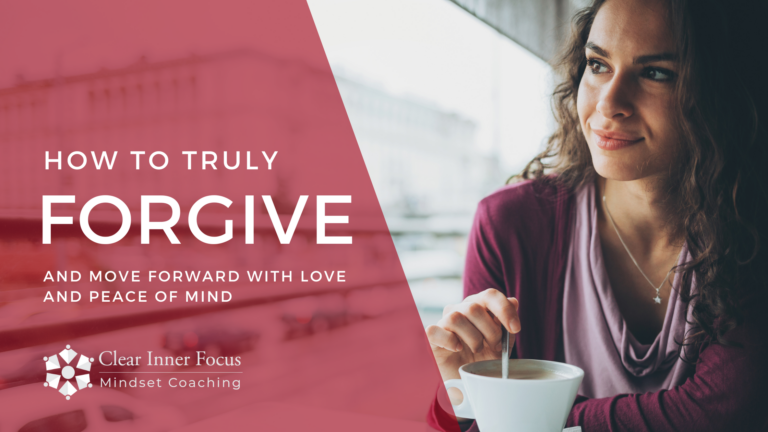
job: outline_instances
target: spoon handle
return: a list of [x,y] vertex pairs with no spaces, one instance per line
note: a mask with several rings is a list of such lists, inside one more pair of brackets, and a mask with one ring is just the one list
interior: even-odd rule
[[502,379],[508,379],[509,367],[509,333],[506,328],[502,326]]

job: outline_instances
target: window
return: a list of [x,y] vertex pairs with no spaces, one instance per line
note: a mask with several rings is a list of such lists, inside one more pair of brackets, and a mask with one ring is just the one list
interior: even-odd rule
[[508,177],[519,172],[541,149],[554,125],[549,106],[553,82],[549,65],[448,0],[308,0],[310,9],[381,205],[425,327],[441,318],[444,305],[461,301],[465,243],[478,203],[484,196],[503,186]]

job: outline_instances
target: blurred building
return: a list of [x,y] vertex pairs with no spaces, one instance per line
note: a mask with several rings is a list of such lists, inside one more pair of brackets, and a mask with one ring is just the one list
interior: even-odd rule
[[[0,89],[0,145],[15,147],[16,164],[4,164],[0,174],[0,218],[12,218],[33,209],[32,217],[39,217],[40,197],[29,188],[36,184],[35,172],[24,168],[43,164],[46,150],[53,157],[61,150],[64,167],[70,152],[79,151],[88,156],[88,165],[92,167],[91,150],[99,156],[103,150],[111,157],[113,150],[119,148],[143,151],[144,172],[150,172],[148,157],[155,149],[163,149],[174,164],[185,163],[181,152],[204,145],[212,151],[229,148],[242,148],[254,129],[273,124],[281,125],[302,114],[297,108],[254,103],[253,89],[242,87],[243,78],[258,71],[275,75],[275,86],[312,86],[311,82],[320,72],[301,64],[295,64],[247,50],[219,54],[151,62],[143,57],[125,67],[26,82],[22,80],[12,87]],[[119,176],[126,181],[104,183],[104,193],[116,194],[148,188],[176,197],[182,206],[188,206],[201,195],[230,187],[241,180],[236,172],[221,176],[214,182],[200,176],[190,179],[194,183],[162,180],[160,185],[147,175],[137,175],[131,154],[121,154],[111,173],[111,180]],[[64,169],[51,174],[58,176],[56,183],[75,193],[82,189],[92,192],[96,186],[85,176],[73,175],[72,170]],[[262,187],[265,193],[276,190],[275,176],[270,176]],[[76,156],[73,160],[76,165],[83,160]]]

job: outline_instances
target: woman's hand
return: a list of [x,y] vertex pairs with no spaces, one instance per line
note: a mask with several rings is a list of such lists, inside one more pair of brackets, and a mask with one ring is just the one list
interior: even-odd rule
[[428,326],[426,330],[429,341],[443,380],[460,378],[458,371],[459,367],[465,364],[483,360],[500,359],[502,347],[501,334],[501,324],[510,332],[510,351],[514,344],[515,336],[521,328],[517,311],[519,304],[516,298],[508,298],[497,289],[490,288],[482,292],[466,297],[462,303],[447,306],[444,310],[442,319],[435,325]]

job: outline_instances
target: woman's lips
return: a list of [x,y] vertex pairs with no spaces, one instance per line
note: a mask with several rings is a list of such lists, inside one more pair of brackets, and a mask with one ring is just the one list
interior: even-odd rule
[[625,134],[625,133],[593,129],[592,131],[596,138],[595,140],[596,144],[600,149],[607,150],[618,150],[635,144],[643,140],[643,137],[638,138],[629,134]]

